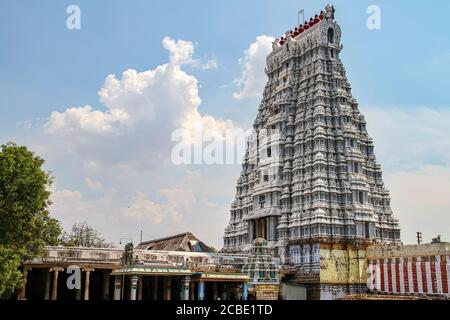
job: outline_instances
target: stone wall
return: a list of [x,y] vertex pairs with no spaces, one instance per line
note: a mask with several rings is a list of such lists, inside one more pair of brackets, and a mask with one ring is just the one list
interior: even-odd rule
[[332,245],[322,244],[320,250],[320,284],[328,284],[351,285],[355,284],[357,285],[366,284],[368,278],[366,254],[366,248],[356,248],[350,245]]
[[446,255],[450,255],[450,243],[441,242],[443,243],[435,243],[415,245],[374,245],[369,247],[367,251],[367,259],[379,259],[395,257],[408,257],[427,256]]
[[367,293],[367,287],[364,285],[316,285],[308,288],[307,296],[308,294],[308,300],[333,300],[342,299],[350,295],[356,295],[363,294]]

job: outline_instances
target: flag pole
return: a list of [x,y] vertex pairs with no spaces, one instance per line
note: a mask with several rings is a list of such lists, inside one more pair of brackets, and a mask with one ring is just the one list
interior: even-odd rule
[[301,9],[298,13],[298,27],[301,23],[300,22],[300,14],[302,14],[303,16],[302,24],[304,20],[304,10],[305,9]]

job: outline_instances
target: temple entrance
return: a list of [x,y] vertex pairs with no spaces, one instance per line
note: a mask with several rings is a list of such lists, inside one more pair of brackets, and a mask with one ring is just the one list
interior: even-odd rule
[[258,219],[252,220],[253,230],[254,230],[252,240],[256,239],[257,238],[262,238],[267,239],[267,218],[262,218]]
[[270,216],[252,220],[251,221],[251,240],[254,240],[258,238],[262,238],[269,241],[276,239],[277,235],[276,224],[277,226],[277,217]]

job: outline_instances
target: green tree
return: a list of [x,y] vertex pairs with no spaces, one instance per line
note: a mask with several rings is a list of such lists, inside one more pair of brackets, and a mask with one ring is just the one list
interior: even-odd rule
[[22,287],[23,282],[23,278],[22,274],[19,269],[21,264],[20,254],[19,256],[17,252],[8,246],[0,245],[0,297],[6,292],[10,293],[16,288]]
[[42,170],[44,160],[39,157],[25,147],[10,143],[0,146],[0,267],[0,296],[11,293],[23,285],[23,276],[19,269],[20,265],[25,261],[41,253],[45,245],[58,245],[61,232],[60,223],[49,216],[48,207],[51,203],[49,199],[52,180],[51,174]]

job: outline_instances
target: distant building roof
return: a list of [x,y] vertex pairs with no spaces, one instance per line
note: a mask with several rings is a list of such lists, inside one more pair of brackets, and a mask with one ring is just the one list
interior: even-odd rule
[[148,250],[176,251],[193,252],[212,252],[214,250],[201,241],[190,232],[186,232],[179,234],[175,235],[157,239],[146,241],[139,244],[135,249]]

